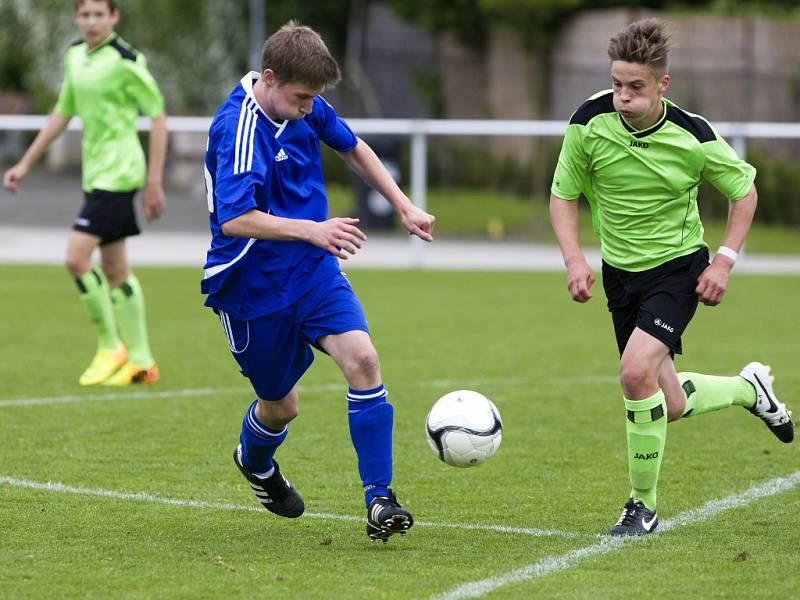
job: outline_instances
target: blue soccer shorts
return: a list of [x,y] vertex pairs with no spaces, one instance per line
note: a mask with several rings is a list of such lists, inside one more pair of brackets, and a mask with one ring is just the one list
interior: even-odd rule
[[362,308],[344,274],[340,273],[330,279],[317,285],[294,304],[271,314],[246,321],[239,320],[220,309],[216,310],[228,341],[229,347],[244,376],[249,379],[258,397],[264,400],[280,400],[288,394],[313,362],[314,358],[312,346],[324,352],[317,342],[322,336],[339,334],[355,330],[368,332],[367,322]]

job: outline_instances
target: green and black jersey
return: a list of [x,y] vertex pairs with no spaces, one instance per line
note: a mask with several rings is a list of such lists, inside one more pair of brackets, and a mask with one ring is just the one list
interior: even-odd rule
[[639,131],[631,127],[613,107],[612,90],[597,94],[585,102],[572,116],[566,132],[551,189],[553,195],[566,200],[576,200],[583,192],[591,206],[594,227],[601,240],[603,260],[614,267],[630,271],[642,271],[705,247],[697,203],[698,186],[702,180],[708,181],[732,202],[747,195],[755,178],[755,168],[737,157],[735,152],[704,118],[686,112],[665,98],[662,118],[648,129]]
[[157,84],[147,68],[145,57],[133,49],[116,34],[112,34],[104,43],[90,50],[84,41],[75,42],[68,50],[65,57],[65,73],[55,111],[64,116],[80,116],[83,124],[82,153],[82,184],[85,191],[98,189],[116,192],[130,191],[143,187],[146,175],[146,162],[136,128],[136,119],[140,112],[152,118],[160,116],[164,110],[164,101]]

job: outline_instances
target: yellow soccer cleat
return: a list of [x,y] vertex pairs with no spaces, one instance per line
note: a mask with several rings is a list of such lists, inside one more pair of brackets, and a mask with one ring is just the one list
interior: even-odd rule
[[79,378],[79,384],[85,386],[96,385],[102,383],[115,373],[120,367],[126,363],[128,354],[124,345],[120,345],[117,349],[98,349],[91,363]]
[[157,364],[155,363],[148,367],[144,367],[131,362],[127,362],[118,369],[113,375],[102,382],[103,385],[114,386],[124,386],[134,384],[151,384],[157,382],[160,378],[160,373]]

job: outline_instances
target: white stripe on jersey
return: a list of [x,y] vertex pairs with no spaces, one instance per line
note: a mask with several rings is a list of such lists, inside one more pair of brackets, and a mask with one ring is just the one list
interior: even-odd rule
[[250,129],[252,124],[253,114],[251,105],[246,107],[246,116],[242,133],[241,146],[241,154],[238,158],[239,162],[239,172],[235,171],[234,174],[238,174],[246,171],[246,162]]
[[255,105],[250,108],[252,115],[252,123],[249,135],[248,151],[247,164],[247,171],[252,169],[253,158],[254,138],[258,117],[256,107]]
[[213,182],[211,174],[208,169],[208,168],[204,161],[204,174],[206,186],[207,198],[208,209],[210,213],[214,213],[213,190]]
[[254,136],[258,118],[257,114],[258,110],[257,104],[250,98],[246,96],[243,100],[238,122],[236,137],[233,175],[237,175],[252,169],[254,142]]
[[250,238],[242,251],[232,260],[227,263],[210,267],[204,270],[204,279],[207,279],[227,269],[240,260],[245,255],[256,240],[254,238]]
[[233,172],[236,174],[239,172],[239,166],[240,144],[241,136],[246,108],[246,98],[242,103],[237,128],[236,138],[235,145],[234,168]]

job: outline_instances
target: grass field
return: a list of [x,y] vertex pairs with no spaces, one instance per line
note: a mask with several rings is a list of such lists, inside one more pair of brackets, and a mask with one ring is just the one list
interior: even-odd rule
[[[139,269],[148,296],[152,343],[164,377],[156,386],[131,389],[79,388],[75,380],[94,350],[72,283],[59,267],[0,267],[0,305],[4,318],[0,362],[0,597],[7,598],[448,598],[788,598],[800,595],[799,552],[800,454],[797,444],[781,445],[759,421],[738,407],[671,425],[659,491],[661,533],[641,540],[613,541],[598,535],[615,522],[628,491],[624,423],[612,330],[599,286],[589,305],[571,303],[561,274],[354,271],[349,275],[366,308],[391,400],[396,408],[394,489],[419,522],[406,537],[372,545],[364,532],[363,503],[348,434],[343,381],[330,360],[320,355],[300,386],[300,414],[279,454],[284,471],[306,500],[308,515],[290,522],[261,511],[230,458],[251,393],[237,372],[214,314],[201,306],[197,269]],[[800,410],[797,334],[800,283],[796,277],[733,276],[727,300],[717,309],[701,308],[683,343],[689,358],[677,360],[679,369],[731,374],[754,358],[772,364],[780,397]],[[504,439],[498,454],[477,469],[459,470],[441,464],[427,446],[423,430],[424,417],[436,397],[458,387],[474,388],[494,399],[504,419]]]

